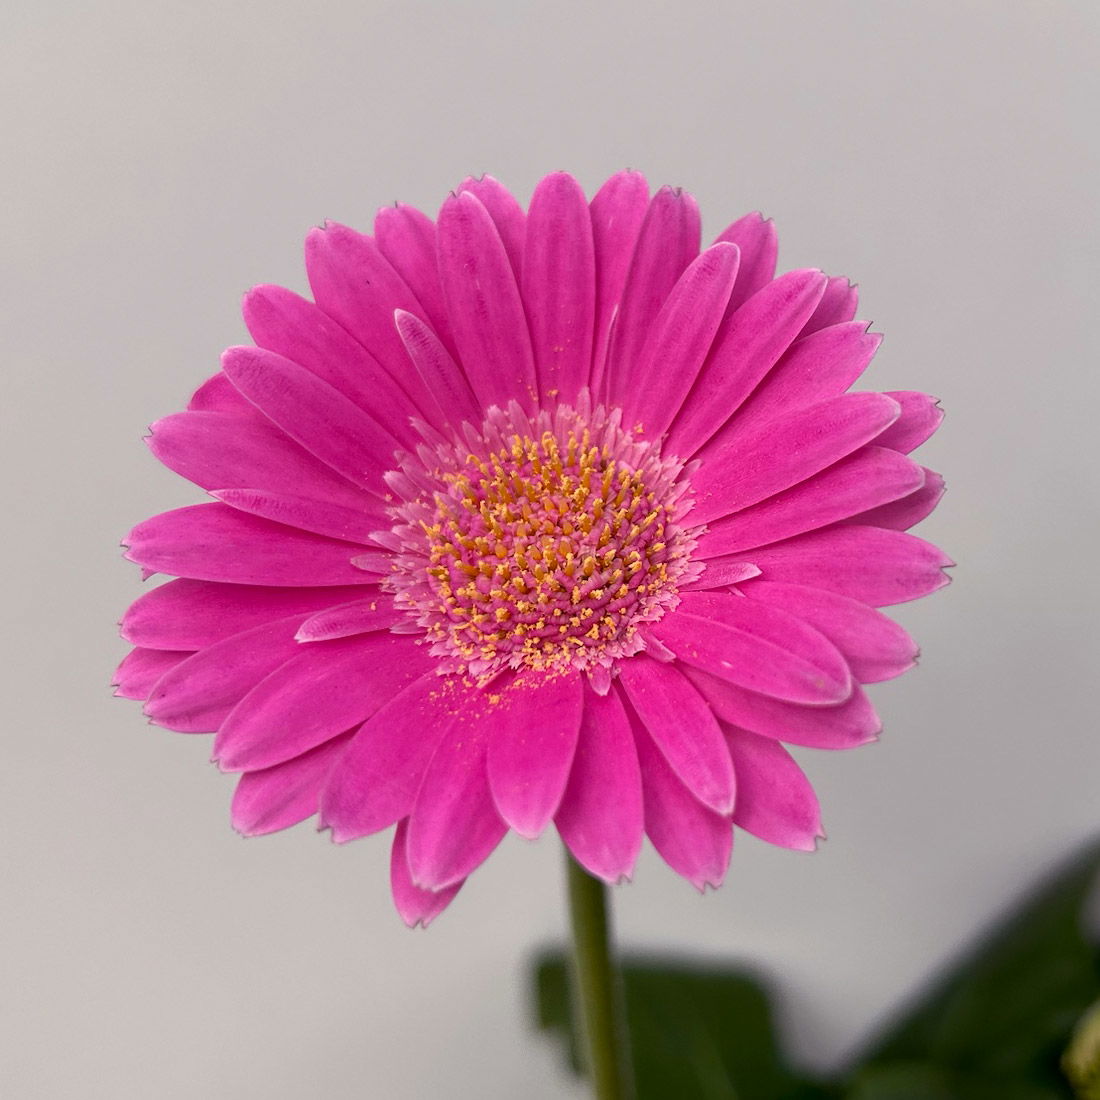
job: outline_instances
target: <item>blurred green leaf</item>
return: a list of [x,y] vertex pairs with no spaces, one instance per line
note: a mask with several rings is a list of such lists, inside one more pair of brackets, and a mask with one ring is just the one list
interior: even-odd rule
[[[776,1045],[769,999],[757,979],[740,969],[703,967],[658,959],[629,959],[623,962],[624,989],[638,1100],[818,1100],[839,1095],[793,1073]],[[570,1062],[575,1071],[579,1066],[571,1019],[566,960],[560,952],[550,952],[540,959],[535,970],[538,1017],[541,1028],[555,1032],[567,1045]]]
[[1062,1068],[1081,1100],[1100,1100],[1100,999],[1098,999],[1077,1023],[1069,1045],[1063,1055]]
[[942,1070],[923,1063],[897,1063],[872,1068],[860,1074],[851,1090],[845,1094],[845,1100],[958,1100]]
[[1064,1091],[1025,1081],[993,1081],[960,1077],[947,1070],[925,1063],[899,1063],[873,1066],[860,1072],[853,1086],[845,1095],[845,1100],[1063,1100]]
[[[1034,890],[937,979],[912,1004],[835,1083],[811,1079],[792,1070],[776,1040],[768,996],[759,980],[745,969],[707,967],[657,959],[626,960],[622,970],[639,1100],[899,1100],[1071,1100],[1073,1093],[1058,1064],[1077,1020],[1100,994],[1100,956],[1082,930],[1082,912],[1100,867],[1100,840],[1085,847]],[[552,951],[535,968],[539,1025],[561,1039],[573,1068],[579,1072],[564,955]]]
[[[952,1097],[1007,1100],[1071,1096],[1057,1065],[1075,1021],[1100,991],[1095,950],[1086,940],[1081,925],[1082,910],[1100,867],[1100,842],[1093,842],[1073,857],[1029,895],[923,994],[917,1001],[858,1061],[864,1066],[881,1067],[880,1078],[923,1062],[946,1076],[937,1077],[929,1067],[930,1080],[949,1081]],[[875,1075],[865,1069],[854,1078],[860,1088],[874,1087]],[[857,1092],[851,1093],[858,1098],[888,1096],[886,1092]]]

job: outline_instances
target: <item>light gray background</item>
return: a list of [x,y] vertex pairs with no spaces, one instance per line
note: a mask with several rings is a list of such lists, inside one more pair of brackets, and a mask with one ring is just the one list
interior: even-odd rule
[[304,287],[299,240],[325,216],[367,227],[376,207],[400,197],[432,211],[465,173],[491,171],[525,198],[541,173],[567,167],[590,189],[627,164],[696,193],[711,235],[740,212],[760,207],[779,223],[782,267],[818,266],[861,282],[864,316],[888,335],[868,384],[937,392],[950,415],[923,460],[946,473],[951,491],[924,531],[961,562],[954,587],[898,614],[925,646],[920,669],[874,693],[888,726],[881,744],[846,754],[799,751],[822,799],[830,841],[812,858],[741,838],[725,889],[701,898],[649,854],[615,903],[624,942],[757,962],[775,975],[791,1047],[811,1065],[831,1065],[1037,870],[1096,829],[1097,501],[1097,5],[1085,2],[572,3],[131,3],[9,5],[0,64],[3,374],[4,749],[0,764],[3,859],[3,1096],[30,1098],[563,1098],[580,1096],[526,1020],[525,960],[563,932],[558,843],[508,840],[429,933],[409,933],[390,909],[383,838],[336,849],[308,827],[245,843],[227,825],[231,781],[208,765],[209,740],[157,731],[105,687],[123,647],[112,625],[141,586],[115,545],[133,522],[200,496],[154,463],[139,441],[148,422],[177,408],[243,332],[238,295],[255,281]]

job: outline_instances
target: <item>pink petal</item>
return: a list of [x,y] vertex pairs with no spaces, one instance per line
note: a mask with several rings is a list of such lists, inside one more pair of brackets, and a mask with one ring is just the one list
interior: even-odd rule
[[752,551],[753,561],[761,567],[763,579],[806,585],[845,595],[876,607],[906,602],[928,594],[948,584],[950,579],[942,570],[954,563],[931,543],[902,532],[853,525],[836,527],[804,535]]
[[655,318],[683,272],[699,253],[700,239],[700,215],[694,198],[682,190],[666,187],[660,189],[651,202],[640,230],[615,321],[603,383],[603,393],[613,405],[620,403],[632,390],[635,369]]
[[197,650],[262,624],[297,614],[304,618],[322,609],[354,599],[362,599],[370,592],[361,587],[279,588],[224,584],[178,578],[151,590],[135,600],[123,617],[121,628],[123,637],[136,645],[165,649]]
[[796,340],[733,416],[729,426],[729,431],[746,432],[789,412],[841,394],[855,382],[867,367],[881,341],[881,335],[868,332],[865,323],[855,322],[829,327]]
[[245,295],[242,308],[245,322],[257,346],[294,362],[319,378],[367,413],[385,409],[386,429],[406,447],[415,447],[421,439],[410,425],[411,418],[428,416],[433,410],[421,410],[376,359],[343,328],[313,303],[285,288],[273,285],[261,285],[253,288]]
[[901,415],[876,441],[879,445],[892,448],[906,454],[917,448],[933,434],[942,422],[944,414],[937,398],[927,394],[911,391],[891,391],[886,395],[897,401],[901,407]]
[[247,772],[239,778],[231,804],[231,817],[234,828],[245,836],[266,835],[295,825],[318,813],[321,788],[350,740],[350,733],[332,739],[302,755],[265,769]]
[[682,591],[701,591],[731,587],[760,574],[760,569],[750,562],[727,559],[722,559],[721,563],[707,562],[701,575],[686,585],[682,586]]
[[586,686],[580,733],[569,781],[555,817],[556,828],[575,858],[587,871],[613,884],[631,876],[640,852],[644,826],[641,775],[631,726],[616,690],[602,696]]
[[505,822],[523,836],[533,840],[552,819],[562,799],[575,752],[583,707],[582,678],[577,671],[554,677],[530,672],[521,674],[499,693],[500,698],[493,708],[492,729],[487,752],[487,774],[496,808]]
[[409,682],[430,668],[434,659],[407,637],[377,633],[302,646],[301,651],[258,683],[236,706],[219,729],[212,753],[223,771],[252,770],[269,767],[301,754],[369,718]]
[[823,837],[819,803],[810,783],[789,753],[775,740],[737,729],[727,729],[726,734],[738,781],[738,795],[733,814],[733,823],[768,843],[797,850],[814,851],[818,837]]
[[923,483],[924,474],[921,468],[895,451],[875,446],[866,446],[805,481],[737,513],[711,523],[698,544],[698,557],[705,558],[745,551],[752,547],[771,543],[845,519],[875,506],[901,498],[918,489]]
[[187,406],[188,411],[203,412],[225,412],[245,415],[262,422],[263,419],[256,409],[240,394],[224,374],[220,371],[208,379],[194,392]]
[[758,599],[808,622],[833,642],[846,659],[855,677],[862,683],[880,682],[897,676],[914,666],[919,651],[912,639],[902,627],[869,606],[851,598],[809,587],[754,579],[740,589],[749,598]]
[[635,724],[634,731],[642,778],[646,832],[657,851],[669,866],[702,892],[707,885],[717,888],[724,878],[732,851],[733,835],[729,818],[719,815],[699,802],[680,781],[643,727]]
[[[282,356],[253,347],[238,347],[227,349],[222,358],[223,369],[238,389],[289,436],[320,460],[355,484],[379,495],[386,495],[381,476],[392,467],[396,439],[370,416],[322,379]],[[256,487],[239,481],[219,487]]]
[[774,223],[757,212],[752,212],[734,222],[718,235],[714,243],[729,242],[738,246],[741,254],[741,262],[736,283],[726,310],[730,313],[736,310],[761,289],[774,279],[778,248],[778,241]]
[[439,275],[435,224],[428,215],[409,205],[398,203],[391,207],[383,207],[377,213],[374,224],[375,239],[379,250],[408,286],[424,310],[424,318],[445,344],[454,348]]
[[311,616],[303,622],[296,635],[298,642],[312,642],[329,640],[389,629],[392,625],[405,619],[405,613],[397,609],[389,595],[379,593],[367,599],[359,599],[336,606],[331,606]]
[[849,322],[855,317],[858,306],[858,289],[844,277],[830,277],[821,300],[810,318],[803,327],[801,336],[805,337],[824,328]]
[[698,669],[686,667],[685,674],[705,697],[719,718],[738,727],[794,744],[826,749],[843,749],[855,747],[875,740],[882,726],[866,694],[857,685],[848,701],[834,706],[804,706],[775,699],[750,691]]
[[832,644],[817,631],[792,616],[734,594],[690,592],[682,594],[680,607],[649,629],[682,661],[753,691],[794,702],[819,705],[842,702],[851,693],[852,683],[847,665]]
[[293,637],[303,617],[294,615],[241,632],[201,650],[171,670],[156,684],[144,709],[146,714],[160,726],[184,732],[211,732],[218,729],[235,705],[260,681],[300,652],[300,647]]
[[473,392],[465,374],[430,327],[412,314],[398,310],[395,314],[395,323],[410,359],[424,383],[439,397],[441,404],[447,411],[449,423],[453,425],[465,421],[478,426],[483,418]]
[[397,826],[391,851],[391,889],[396,909],[404,922],[411,928],[419,926],[426,928],[451,902],[460,889],[464,880],[438,891],[420,889],[412,880],[407,860],[407,820],[402,820]]
[[111,682],[116,687],[115,696],[133,700],[143,700],[147,698],[154,685],[169,671],[192,655],[186,651],[170,651],[140,647],[136,647],[129,652],[116,669]]
[[591,385],[593,393],[600,393],[613,321],[619,306],[637,239],[649,205],[648,183],[641,173],[629,169],[612,176],[597,192],[590,205],[596,273],[596,324]]
[[306,264],[309,283],[318,306],[357,340],[400,385],[416,407],[432,422],[436,423],[437,402],[410,367],[393,322],[394,310],[401,309],[423,317],[424,311],[413,293],[384,257],[372,239],[345,226],[329,222],[324,228],[311,231],[306,240]]
[[355,509],[378,508],[375,500],[329,468],[267,420],[255,415],[246,416],[232,413],[191,411],[174,414],[153,423],[146,441],[154,455],[166,466],[206,490],[243,487],[295,495]]
[[126,558],[152,571],[202,580],[257,585],[294,586],[374,584],[378,578],[350,564],[357,547],[353,544],[309,534],[240,512],[218,503],[189,506],[155,516],[134,528],[124,541]]
[[468,379],[483,408],[495,405],[505,409],[512,399],[531,412],[538,398],[533,355],[516,278],[499,233],[484,206],[470,193],[450,197],[444,204],[438,220],[439,261],[444,293],[456,342]]
[[634,383],[624,395],[622,403],[624,424],[643,424],[647,438],[657,439],[664,433],[702,367],[722,319],[738,268],[739,256],[735,245],[717,244],[701,253],[682,274],[663,305],[650,330],[634,372]]
[[796,337],[821,297],[826,280],[818,270],[791,271],[760,290],[726,320],[718,334],[710,355],[672,425],[665,448],[665,452],[688,458],[698,451],[745,400]]
[[508,830],[495,808],[486,773],[486,748],[493,727],[492,704],[482,692],[472,695],[456,716],[458,720],[443,736],[426,770],[409,823],[408,858],[412,881],[423,888],[439,890],[462,881],[490,855]]
[[844,522],[900,530],[908,530],[924,519],[934,510],[945,490],[945,484],[942,476],[926,468],[922,468],[925,478],[923,486],[914,492],[896,501],[869,510],[852,517]]
[[572,176],[560,171],[542,179],[535,189],[528,213],[522,284],[522,294],[531,333],[540,395],[572,403],[581,389],[589,384],[595,319],[595,261],[591,220],[583,190]]
[[499,235],[518,284],[524,260],[523,252],[525,237],[525,217],[521,206],[512,194],[494,177],[487,174],[479,177],[468,177],[457,189],[457,194],[468,193],[477,199],[488,213]]
[[310,533],[360,543],[369,542],[373,532],[386,523],[386,518],[375,511],[352,510],[339,505],[311,500],[291,495],[253,489],[221,489],[211,491],[211,496],[237,510]]
[[429,670],[398,693],[359,728],[338,768],[332,775],[322,794],[321,813],[323,826],[332,828],[334,840],[340,844],[384,829],[411,813],[427,768],[444,734],[457,721],[467,693],[456,678],[446,679]]
[[888,397],[875,393],[852,393],[833,398],[796,411],[743,433],[731,431],[692,477],[695,505],[691,514],[692,522],[699,523],[736,512],[810,478],[872,440],[898,416],[898,406]]
[[734,773],[723,736],[711,709],[675,664],[665,664],[640,655],[620,663],[620,684],[635,712],[681,782],[703,803],[718,813],[727,815],[733,810],[735,791]]

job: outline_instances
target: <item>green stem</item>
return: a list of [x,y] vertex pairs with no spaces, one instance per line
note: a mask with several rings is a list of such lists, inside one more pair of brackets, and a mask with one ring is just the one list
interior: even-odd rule
[[627,1051],[627,1034],[620,976],[612,957],[606,886],[583,870],[573,858],[567,854],[570,909],[573,938],[573,990],[583,1041],[582,1059],[589,1075],[596,1100],[632,1100],[634,1093]]

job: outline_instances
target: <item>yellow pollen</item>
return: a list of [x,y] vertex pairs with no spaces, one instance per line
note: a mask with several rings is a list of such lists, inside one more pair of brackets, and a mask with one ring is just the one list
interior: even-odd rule
[[665,502],[680,466],[663,462],[650,446],[633,440],[605,410],[597,410],[592,428],[579,413],[563,408],[558,414],[538,414],[534,432],[520,412],[489,415],[483,452],[437,449],[439,468],[418,470],[419,481],[431,475],[439,488],[411,502],[401,531],[416,534],[421,573],[416,574],[415,555],[407,558],[393,586],[439,656],[449,655],[461,670],[483,679],[502,669],[526,667],[547,671],[588,668],[638,651],[638,624],[656,619],[676,601],[677,584],[695,539],[678,525],[678,514]]

